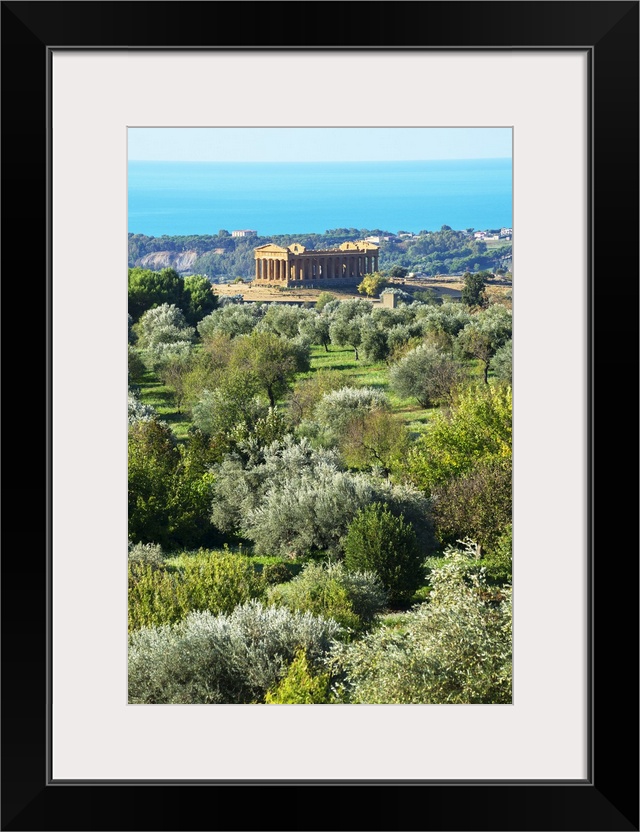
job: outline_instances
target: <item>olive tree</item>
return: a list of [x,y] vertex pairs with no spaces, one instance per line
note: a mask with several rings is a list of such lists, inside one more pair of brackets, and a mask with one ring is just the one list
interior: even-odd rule
[[448,402],[461,379],[460,365],[449,355],[441,351],[431,344],[423,344],[410,351],[396,364],[390,369],[390,380],[392,388],[397,395],[407,398],[411,397],[416,399],[422,407],[426,408],[435,406]]

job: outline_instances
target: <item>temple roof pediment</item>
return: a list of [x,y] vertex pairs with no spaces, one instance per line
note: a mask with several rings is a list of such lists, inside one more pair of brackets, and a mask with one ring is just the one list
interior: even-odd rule
[[271,253],[286,254],[288,250],[287,248],[284,248],[275,244],[270,243],[259,247],[255,249],[256,252]]
[[340,245],[339,249],[343,251],[379,251],[379,246],[363,240],[360,240],[355,242],[347,241]]
[[288,250],[295,254],[299,254],[305,252],[305,246],[302,246],[304,245],[298,243],[294,243],[288,247]]

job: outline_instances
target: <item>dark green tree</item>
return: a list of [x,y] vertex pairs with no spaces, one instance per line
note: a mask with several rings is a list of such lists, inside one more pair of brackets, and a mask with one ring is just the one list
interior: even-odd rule
[[462,302],[466,305],[472,307],[484,305],[485,299],[485,288],[486,284],[483,275],[480,273],[473,274],[467,271],[463,276],[464,286],[462,290]]
[[217,298],[212,289],[212,285],[208,279],[202,275],[195,274],[186,276],[183,281],[183,295],[184,293],[183,309],[187,323],[194,326],[207,315],[211,313],[217,306]]
[[406,522],[403,515],[394,516],[386,504],[374,502],[360,510],[350,524],[344,544],[345,566],[351,571],[373,571],[378,574],[384,586],[389,591],[391,603],[407,603],[421,584],[424,577],[423,554],[419,548],[416,535],[411,523]]
[[128,270],[128,295],[129,313],[136,322],[145,311],[163,304],[173,304],[181,308],[183,301],[183,281],[175,270],[171,268],[165,268],[158,272],[136,267]]

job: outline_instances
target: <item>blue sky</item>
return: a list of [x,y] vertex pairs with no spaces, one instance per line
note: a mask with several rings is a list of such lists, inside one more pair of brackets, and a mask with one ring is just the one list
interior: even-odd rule
[[512,128],[275,128],[153,128],[128,128],[128,160],[169,161],[277,162],[348,161],[398,161],[444,159],[511,158],[512,144]]

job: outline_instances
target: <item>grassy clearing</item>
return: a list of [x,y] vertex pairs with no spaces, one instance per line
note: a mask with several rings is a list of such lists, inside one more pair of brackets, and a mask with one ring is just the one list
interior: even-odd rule
[[327,353],[323,346],[311,346],[311,373],[302,374],[302,377],[308,376],[319,370],[338,370],[344,375],[345,385],[366,386],[380,390],[386,394],[394,414],[412,432],[424,431],[431,415],[436,412],[438,408],[422,408],[413,398],[401,398],[391,391],[389,380],[389,370],[386,362],[368,362],[361,358],[356,362],[354,349],[346,347],[338,347],[330,345]]
[[172,388],[163,384],[153,371],[147,370],[141,378],[136,380],[135,386],[139,391],[140,400],[144,403],[152,406],[158,413],[161,419],[169,425],[178,439],[185,440],[192,423],[189,411],[178,411],[175,400],[175,394]]
[[252,545],[246,546],[239,544],[234,546],[230,545],[224,548],[189,551],[184,551],[170,556],[165,559],[165,564],[169,571],[184,569],[188,565],[202,559],[204,564],[212,554],[233,554],[248,557],[256,572],[260,574],[266,566],[277,564],[284,564],[292,578],[302,571],[304,564],[300,562],[293,562],[277,556],[252,555]]

